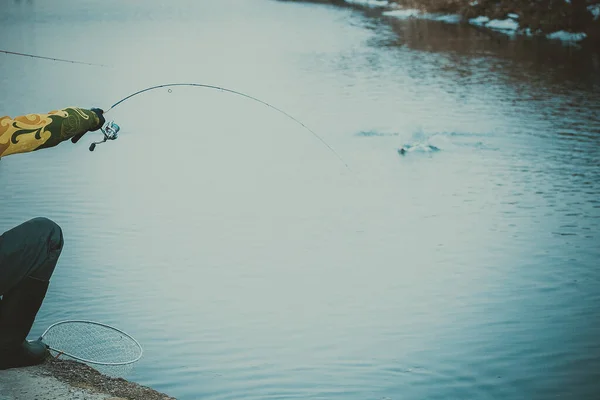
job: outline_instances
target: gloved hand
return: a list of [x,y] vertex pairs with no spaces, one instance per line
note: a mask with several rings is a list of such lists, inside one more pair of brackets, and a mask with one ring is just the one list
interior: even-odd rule
[[46,114],[29,114],[12,118],[8,116],[0,117],[0,157],[20,153],[25,153],[55,146],[71,138],[72,143],[77,143],[85,133],[98,130],[105,124],[104,111],[98,108],[87,109],[76,107],[68,107],[63,109],[52,111]]
[[[91,108],[90,111],[92,111],[98,117],[99,123],[98,125],[94,127],[89,129],[91,132],[99,130],[105,123],[105,119],[103,115],[103,110],[98,108]],[[76,135],[71,138],[72,143],[76,143],[88,132],[84,132]]]

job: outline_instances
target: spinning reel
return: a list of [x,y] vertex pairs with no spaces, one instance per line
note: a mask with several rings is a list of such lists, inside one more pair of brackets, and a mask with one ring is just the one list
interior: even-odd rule
[[103,140],[98,142],[94,142],[90,145],[89,150],[94,152],[96,145],[106,142],[108,140],[116,140],[118,137],[118,133],[120,128],[114,121],[110,121],[101,128],[101,130],[104,136]]

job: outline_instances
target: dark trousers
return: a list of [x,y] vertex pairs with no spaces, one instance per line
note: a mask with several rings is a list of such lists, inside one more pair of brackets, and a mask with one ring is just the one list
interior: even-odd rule
[[4,295],[17,288],[27,277],[46,282],[50,280],[64,244],[62,230],[55,222],[43,217],[38,217],[25,222],[7,231],[0,236],[0,295]]

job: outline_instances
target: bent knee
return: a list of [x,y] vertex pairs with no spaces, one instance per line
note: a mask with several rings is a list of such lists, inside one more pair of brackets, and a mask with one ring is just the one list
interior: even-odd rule
[[55,222],[45,217],[36,217],[27,222],[35,226],[36,231],[37,231],[46,238],[48,246],[48,251],[60,253],[62,249],[64,243],[62,230],[60,226]]

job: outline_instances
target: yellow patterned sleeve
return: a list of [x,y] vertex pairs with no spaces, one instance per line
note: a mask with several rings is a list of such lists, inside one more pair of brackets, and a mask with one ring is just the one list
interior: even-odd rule
[[0,118],[0,157],[18,153],[23,153],[56,146],[60,143],[73,137],[99,128],[100,121],[97,115],[93,111],[76,107],[69,107],[59,110],[55,110],[45,114],[29,114],[13,118],[6,116]]

